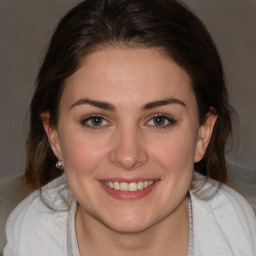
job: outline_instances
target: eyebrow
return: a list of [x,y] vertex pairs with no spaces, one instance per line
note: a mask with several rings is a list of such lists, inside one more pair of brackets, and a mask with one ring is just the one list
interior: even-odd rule
[[111,104],[106,102],[93,100],[87,99],[81,99],[75,103],[71,105],[70,109],[76,106],[77,106],[85,104],[89,105],[102,109],[111,111],[115,111],[116,108]]
[[186,104],[180,100],[175,98],[167,98],[169,99],[159,100],[161,101],[156,101],[145,104],[142,108],[144,110],[148,110],[158,107],[167,105],[172,104],[178,104],[184,107],[186,107]]
[[[76,106],[87,104],[98,108],[110,111],[115,111],[116,109],[117,108],[113,105],[107,102],[99,101],[88,99],[80,99],[75,103],[71,105],[70,109]],[[182,106],[186,107],[186,104],[180,100],[175,98],[171,98],[167,99],[157,101],[151,102],[150,102],[144,105],[141,109],[144,111],[149,110],[154,108],[172,104],[178,104]]]

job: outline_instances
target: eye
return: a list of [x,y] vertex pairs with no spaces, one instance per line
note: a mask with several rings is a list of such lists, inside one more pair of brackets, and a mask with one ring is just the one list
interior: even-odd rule
[[108,126],[109,125],[109,121],[108,123],[101,115],[93,115],[81,121],[81,123],[82,125],[92,129],[98,129],[104,126]]
[[147,124],[149,126],[153,126],[157,128],[166,128],[176,123],[176,121],[172,118],[165,115],[156,115],[154,116],[153,116]]

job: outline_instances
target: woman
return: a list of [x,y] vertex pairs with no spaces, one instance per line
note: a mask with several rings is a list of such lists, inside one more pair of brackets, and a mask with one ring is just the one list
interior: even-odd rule
[[224,185],[227,175],[224,155],[225,143],[231,131],[230,109],[221,62],[215,47],[203,24],[181,3],[171,0],[86,0],[69,12],[60,22],[53,36],[37,79],[37,86],[31,105],[31,128],[27,144],[27,163],[25,177],[30,186],[37,190],[20,204],[10,216],[7,225],[7,244],[3,255],[199,255],[254,255],[256,248],[256,223],[254,213],[246,201],[234,191]]

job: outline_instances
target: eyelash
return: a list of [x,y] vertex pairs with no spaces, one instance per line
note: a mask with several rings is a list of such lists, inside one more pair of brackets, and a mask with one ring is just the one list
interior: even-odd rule
[[[146,126],[150,126],[155,129],[164,129],[169,127],[175,124],[176,122],[177,121],[168,116],[160,114],[155,114],[157,115],[152,116],[146,124]],[[92,115],[80,121],[81,125],[86,127],[90,129],[101,129],[105,127],[105,126],[109,126],[112,124],[109,124],[110,122],[106,120],[103,116],[99,114],[94,114],[96,115]],[[156,125],[155,123],[151,125],[148,125],[149,122],[154,121],[155,118],[163,118],[164,122],[168,121],[168,124],[162,125]],[[92,122],[93,118],[97,118],[100,119],[100,125],[98,126],[92,124],[88,124],[89,120],[90,121]],[[107,125],[102,125],[102,121],[103,123],[104,121],[108,123]]]
[[147,126],[151,126],[155,129],[164,129],[168,128],[176,123],[176,122],[177,121],[172,118],[168,116],[160,114],[158,114],[154,115],[154,116],[150,118],[149,122],[146,123],[148,123],[152,121],[154,122],[153,120],[156,118],[163,118],[165,123],[167,120],[168,122],[169,123],[164,125],[160,125],[152,124],[154,125],[149,125]]
[[109,123],[103,116],[99,114],[94,114],[96,115],[92,115],[82,120],[81,119],[81,123],[80,121],[81,125],[86,127],[90,129],[102,129],[103,126],[110,126],[108,125],[104,125],[102,126],[103,125],[98,126],[90,124],[87,123],[90,121],[92,122],[93,118],[97,118],[101,120],[101,122],[105,122],[104,121],[108,123]]

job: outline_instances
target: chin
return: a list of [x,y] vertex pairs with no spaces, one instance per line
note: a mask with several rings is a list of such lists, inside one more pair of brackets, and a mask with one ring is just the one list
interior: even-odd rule
[[108,227],[110,228],[114,231],[120,233],[138,233],[143,231],[151,227],[152,225],[145,223],[140,222],[140,223],[136,222],[130,222],[122,223],[124,222],[114,223],[110,226]]
[[118,216],[115,214],[111,215],[116,217],[113,217],[108,220],[103,221],[107,227],[108,227],[114,231],[121,233],[136,233],[141,232],[151,227],[156,223],[158,222],[158,218],[153,218],[149,216],[145,212],[144,214],[138,213],[132,212],[134,213],[122,213],[124,214]]

